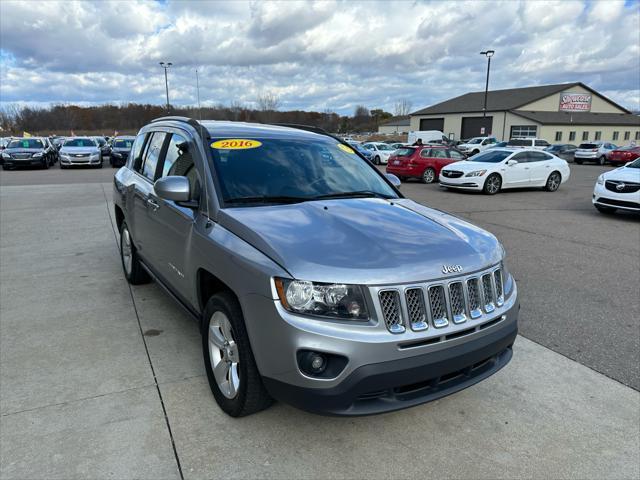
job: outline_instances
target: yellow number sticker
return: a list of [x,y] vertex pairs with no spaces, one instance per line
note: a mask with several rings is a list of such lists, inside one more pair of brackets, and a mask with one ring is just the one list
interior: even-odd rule
[[211,144],[211,148],[220,149],[226,149],[232,150],[241,149],[248,149],[260,147],[262,144],[260,141],[247,139],[223,139],[215,142]]
[[337,147],[347,153],[354,154],[355,154],[354,150],[347,146],[342,144],[338,144]]

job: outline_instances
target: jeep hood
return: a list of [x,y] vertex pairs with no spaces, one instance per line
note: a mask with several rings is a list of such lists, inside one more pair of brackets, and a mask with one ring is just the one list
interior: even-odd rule
[[407,199],[389,200],[367,198],[303,202],[295,204],[221,209],[218,219],[220,224],[262,252],[285,269],[295,278],[314,281],[373,285],[380,284],[417,282],[444,277],[443,265],[461,265],[465,274],[501,261],[501,251],[498,241],[493,235],[464,221],[440,211],[428,208]]

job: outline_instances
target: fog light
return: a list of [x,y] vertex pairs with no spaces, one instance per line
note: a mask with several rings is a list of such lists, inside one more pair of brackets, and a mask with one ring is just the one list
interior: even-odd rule
[[324,357],[318,354],[314,354],[312,355],[311,364],[311,368],[314,373],[319,373],[323,371],[326,363]]
[[307,351],[302,354],[302,357],[300,363],[301,368],[304,372],[313,376],[317,376],[322,374],[325,370],[327,366],[327,360],[323,354],[311,351]]

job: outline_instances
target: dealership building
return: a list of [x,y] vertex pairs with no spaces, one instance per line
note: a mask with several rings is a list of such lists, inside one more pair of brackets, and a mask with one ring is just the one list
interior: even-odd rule
[[477,136],[491,135],[503,141],[518,137],[535,137],[544,139],[552,143],[577,143],[600,140],[613,142],[618,145],[626,145],[632,142],[640,143],[640,117],[582,83],[571,83],[489,91],[487,96],[486,117],[483,113],[485,92],[472,92],[450,99],[415,112],[410,115],[410,130],[439,130],[453,140],[466,139]]
[[405,134],[409,132],[410,128],[410,119],[409,116],[397,117],[386,122],[378,126],[378,133],[383,134]]

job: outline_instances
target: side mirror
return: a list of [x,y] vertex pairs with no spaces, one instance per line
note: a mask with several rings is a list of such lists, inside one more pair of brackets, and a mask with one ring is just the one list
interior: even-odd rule
[[512,166],[518,164],[518,161],[513,159],[509,160],[505,163],[509,166]]
[[188,179],[183,176],[168,176],[158,179],[154,184],[154,189],[157,196],[163,199],[178,202],[189,202],[191,199],[190,184]]
[[392,184],[395,188],[400,189],[401,185],[401,180],[396,176],[392,174],[386,173],[385,176]]

